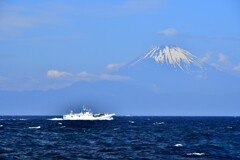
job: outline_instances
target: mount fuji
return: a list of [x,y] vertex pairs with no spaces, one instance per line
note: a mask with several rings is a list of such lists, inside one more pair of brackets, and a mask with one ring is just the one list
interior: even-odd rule
[[[213,71],[217,74],[222,74],[214,68],[207,64],[202,62],[201,59],[189,52],[179,47],[173,46],[164,46],[160,47],[155,47],[150,50],[143,55],[135,59],[118,70],[118,74],[127,75],[131,77],[137,81],[141,81],[142,84],[151,83],[164,83],[165,80],[167,85],[167,83],[173,81],[173,82],[170,88],[178,83],[184,83],[188,82],[189,86],[193,81],[192,79],[205,79],[208,73]],[[192,81],[190,82],[187,81]]]
[[178,47],[173,47],[166,46],[162,47],[155,47],[148,52],[144,55],[139,58],[130,64],[133,66],[146,60],[152,60],[156,62],[156,63],[160,63],[162,65],[167,65],[170,67],[175,69],[176,70],[180,69],[183,71],[188,71],[190,67],[194,66],[199,68],[201,69],[202,68],[200,60],[195,56],[189,52],[183,49]]
[[[216,92],[225,88],[227,86],[230,91],[229,87],[233,90],[239,89],[240,90],[239,85],[234,86],[233,84],[237,84],[239,79],[231,74],[221,71],[213,66],[203,61],[199,58],[193,54],[186,50],[176,46],[164,46],[160,47],[158,46],[153,48],[149,51],[119,69],[119,74],[126,75],[133,78],[136,83],[146,86],[150,84],[155,84],[161,87],[161,92],[167,92],[171,90],[176,92],[187,91],[203,91],[204,89],[209,90]],[[226,84],[226,81],[230,82],[231,84]]]

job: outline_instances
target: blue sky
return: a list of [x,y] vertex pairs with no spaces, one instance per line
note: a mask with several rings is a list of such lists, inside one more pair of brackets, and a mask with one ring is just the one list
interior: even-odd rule
[[[6,92],[25,94],[30,91],[44,91],[45,93],[55,90],[59,91],[76,83],[83,81],[126,81],[131,78],[123,75],[115,75],[107,71],[111,68],[125,64],[154,47],[152,46],[170,44],[180,46],[211,63],[217,64],[222,69],[232,74],[240,75],[240,2],[236,0],[191,1],[187,0],[180,1],[176,0],[146,0],[96,1],[68,1],[64,0],[58,1],[49,1],[45,0],[39,1],[25,1],[9,0],[11,1],[0,1],[0,95]],[[12,112],[6,108],[8,106],[18,105],[4,102],[5,108],[3,114],[9,114]],[[22,110],[21,105],[23,106],[27,102],[21,101],[17,109]],[[57,79],[63,76],[70,76],[71,78],[67,80]],[[26,110],[25,114],[29,114]]]

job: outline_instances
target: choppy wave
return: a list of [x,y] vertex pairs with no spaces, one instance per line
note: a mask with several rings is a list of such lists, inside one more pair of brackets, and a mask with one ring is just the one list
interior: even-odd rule
[[14,118],[8,118],[6,119],[0,119],[0,121],[11,121],[24,120],[28,120],[26,119],[21,119],[23,118],[18,119]]
[[129,120],[129,123],[136,123],[133,121]]
[[154,122],[153,125],[159,125],[166,124],[164,122]]
[[[0,126],[0,159],[12,159],[16,157],[20,159],[37,159],[38,156],[42,159],[111,159],[115,160],[122,159],[178,159],[184,160],[195,159],[240,159],[239,152],[240,141],[238,141],[240,131],[239,122],[240,118],[224,117],[141,117],[134,117],[116,116],[113,121],[54,121],[59,120],[60,116],[42,117],[38,116],[24,117],[15,116],[9,117],[2,117],[5,121],[0,121],[1,128]],[[27,119],[27,121],[19,121],[20,118]],[[134,121],[133,125],[128,121]],[[230,129],[226,128],[229,126],[233,127]],[[17,119],[15,122],[10,119]],[[53,118],[53,121],[48,120]]]
[[50,119],[46,119],[49,120],[56,121],[60,121],[64,119],[62,118],[52,118]]
[[192,153],[187,153],[188,156],[202,156],[206,154],[204,153],[202,153],[194,152]]
[[115,131],[121,129],[119,128],[114,128],[113,130]]
[[38,126],[34,127],[27,127],[30,129],[40,129],[41,127],[42,126]]
[[182,147],[184,145],[180,144],[175,144],[174,147]]

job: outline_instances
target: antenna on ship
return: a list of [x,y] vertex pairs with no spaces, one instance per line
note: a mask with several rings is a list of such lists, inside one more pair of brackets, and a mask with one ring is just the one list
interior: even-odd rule
[[82,107],[83,112],[86,112],[86,108],[84,104]]
[[90,108],[89,110],[84,104],[83,106],[83,112],[90,112]]

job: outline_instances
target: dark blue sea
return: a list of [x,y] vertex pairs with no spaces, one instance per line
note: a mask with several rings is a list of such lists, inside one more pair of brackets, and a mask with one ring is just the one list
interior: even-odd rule
[[0,159],[4,159],[8,160],[15,159],[27,159],[31,160],[36,159],[67,159],[71,160],[90,159],[145,159],[168,159],[185,160],[196,159],[221,159],[225,160],[232,159],[240,159],[240,117],[114,117],[114,120],[108,121],[67,121],[47,120],[55,117],[48,117],[38,116],[34,117],[26,116],[22,117],[16,116],[0,116]]

